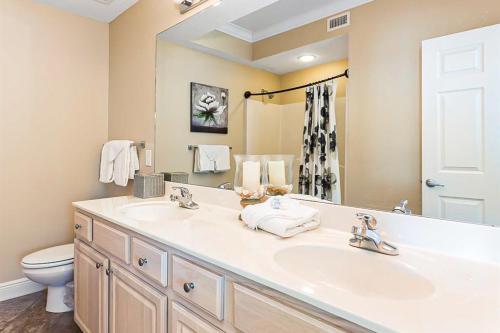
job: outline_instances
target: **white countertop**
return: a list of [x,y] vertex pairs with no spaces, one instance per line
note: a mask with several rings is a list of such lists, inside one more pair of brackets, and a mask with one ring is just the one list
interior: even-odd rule
[[[440,332],[467,333],[498,332],[500,325],[500,267],[499,263],[462,258],[399,243],[400,256],[393,257],[353,248],[348,245],[350,234],[330,228],[324,227],[287,239],[281,239],[266,232],[249,230],[238,220],[239,210],[209,204],[197,199],[201,207],[185,219],[164,221],[139,221],[128,218],[119,211],[122,206],[140,202],[168,200],[164,198],[144,200],[132,197],[118,197],[78,202],[72,204],[77,208],[95,215],[164,244],[175,248],[225,269],[279,291],[377,332]],[[303,274],[293,274],[275,261],[275,254],[281,250],[300,245],[322,246],[345,251],[355,251],[360,261],[348,262],[345,266],[345,270],[355,269],[360,265],[376,261],[378,265],[398,263],[409,267],[432,283],[433,291],[425,298],[386,297],[371,293],[354,293],[329,281],[328,277],[321,279],[308,279],[306,271],[329,264],[322,259],[315,263],[313,258]],[[372,275],[383,274],[388,272],[378,272],[375,268],[358,279],[369,281]],[[397,287],[397,275],[387,274],[386,278]],[[323,214],[322,220],[337,218],[331,214]],[[336,259],[333,254],[330,259],[333,263]]]

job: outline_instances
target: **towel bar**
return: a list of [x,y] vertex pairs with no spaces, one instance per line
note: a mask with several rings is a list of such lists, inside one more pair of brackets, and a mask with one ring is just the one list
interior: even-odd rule
[[[198,147],[198,145],[189,145],[187,146],[188,150],[193,150],[193,149]],[[230,145],[229,149],[231,150],[232,148]]]
[[139,149],[145,149],[145,141],[138,141],[140,142],[135,142],[130,145],[133,146],[134,146],[138,148]]

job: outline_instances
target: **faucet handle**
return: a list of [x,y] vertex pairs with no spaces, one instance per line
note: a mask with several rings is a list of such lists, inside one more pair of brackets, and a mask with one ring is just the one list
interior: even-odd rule
[[172,187],[172,190],[180,190],[181,196],[184,198],[190,198],[191,196],[191,195],[188,188],[178,186],[180,187]]
[[364,224],[369,230],[376,230],[377,225],[377,221],[375,217],[369,214],[363,213],[357,213],[356,215],[357,219],[361,220]]
[[353,226],[351,230],[351,232],[355,239],[360,240],[362,240],[366,233],[366,229],[363,227]]

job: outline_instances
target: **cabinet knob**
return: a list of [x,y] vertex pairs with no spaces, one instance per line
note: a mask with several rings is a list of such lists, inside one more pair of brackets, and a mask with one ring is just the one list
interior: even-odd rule
[[189,293],[193,288],[194,290],[195,286],[193,282],[189,282],[188,284],[187,282],[183,284],[183,288],[186,293]]
[[147,264],[147,258],[139,258],[138,261],[138,265],[142,267],[143,266],[146,264]]
[[82,226],[79,224],[75,224],[75,226],[74,226],[76,230],[80,229]]
[[98,269],[102,267],[104,265],[101,263],[96,263],[96,269]]

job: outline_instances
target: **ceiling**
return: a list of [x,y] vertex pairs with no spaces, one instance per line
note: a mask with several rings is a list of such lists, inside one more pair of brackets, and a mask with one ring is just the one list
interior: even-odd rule
[[[270,72],[280,75],[304,69],[309,67],[331,62],[347,59],[348,57],[348,35],[343,35],[338,37],[306,45],[305,46],[290,50],[257,60],[252,62],[252,66],[264,69]],[[303,55],[313,55],[316,57],[313,61],[305,63],[298,60],[298,58]]]
[[280,0],[218,28],[218,30],[249,42],[255,42],[284,32],[323,18],[332,13],[337,13],[365,4],[373,0]]
[[139,0],[33,0],[36,2],[56,7],[60,9],[68,11],[78,15],[88,17],[100,21],[109,23],[126,10],[137,2]]
[[[279,75],[299,70],[324,63],[348,59],[348,39],[346,35],[285,51],[262,59],[254,60],[213,47],[205,46],[196,42],[200,38],[215,30],[222,32],[251,43],[266,38],[345,11],[372,1],[371,0],[232,0],[224,0],[218,7],[210,7],[203,11],[203,15],[194,15],[189,18],[159,34],[159,38],[231,61],[266,70]],[[312,54],[317,57],[314,61],[307,63],[300,62],[297,58],[305,54]]]

